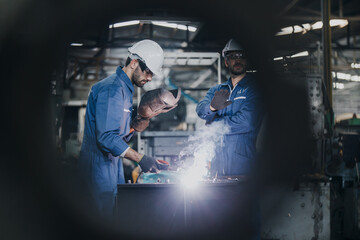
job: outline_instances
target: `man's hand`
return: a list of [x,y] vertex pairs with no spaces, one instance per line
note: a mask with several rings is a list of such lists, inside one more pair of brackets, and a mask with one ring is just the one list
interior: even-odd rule
[[149,125],[150,120],[148,118],[144,118],[139,115],[137,115],[131,122],[130,126],[132,127],[130,128],[134,128],[135,131],[140,132],[144,131]]
[[159,170],[159,165],[156,159],[152,157],[146,156],[148,155],[143,155],[143,156],[140,161],[139,164],[143,172],[158,172]]
[[210,107],[212,111],[215,111],[220,110],[225,108],[233,102],[228,100],[230,94],[228,90],[222,89],[220,90],[215,92],[214,96],[210,104]]

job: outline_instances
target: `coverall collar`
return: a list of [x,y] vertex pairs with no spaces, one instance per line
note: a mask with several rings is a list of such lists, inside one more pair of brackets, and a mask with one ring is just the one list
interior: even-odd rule
[[[247,83],[250,79],[250,75],[252,74],[247,73],[244,78],[240,81],[238,83],[236,86],[241,86],[247,84]],[[232,89],[233,89],[231,78],[229,78],[227,82],[220,84],[223,86],[229,86],[231,90]]]
[[127,75],[122,69],[122,66],[118,66],[116,72],[117,75],[119,76],[120,80],[124,81],[125,83],[132,93],[134,92],[134,87],[131,81]]

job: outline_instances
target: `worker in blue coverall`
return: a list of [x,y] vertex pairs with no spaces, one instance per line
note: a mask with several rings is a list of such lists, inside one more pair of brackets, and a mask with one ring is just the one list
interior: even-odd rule
[[135,123],[131,121],[134,86],[142,87],[148,82],[152,80],[153,74],[160,75],[164,57],[162,48],[155,42],[151,40],[143,40],[136,43],[128,49],[129,53],[125,66],[117,68],[115,73],[93,85],[89,93],[86,111],[84,135],[78,163],[78,168],[82,179],[86,185],[96,206],[96,210],[102,216],[111,218],[113,215],[113,209],[115,202],[115,196],[117,192],[117,184],[121,184],[125,183],[122,159],[124,157],[138,163],[144,172],[157,172],[159,168],[159,162],[154,158],[141,154],[129,147],[127,143],[135,132],[130,133],[131,126],[137,131],[143,131],[149,124],[149,119],[140,119],[136,118]]
[[206,123],[209,124],[214,121],[222,121],[230,127],[230,132],[224,136],[222,145],[216,152],[216,156],[211,163],[211,169],[212,175],[247,175],[253,169],[254,163],[256,141],[261,122],[261,113],[260,98],[256,86],[256,80],[254,74],[247,72],[249,64],[243,48],[232,38],[226,45],[222,52],[224,62],[230,73],[230,77],[227,82],[212,87],[207,93],[204,99],[199,102],[197,106],[196,111],[199,117],[206,120]]
[[[196,110],[199,117],[206,120],[206,124],[210,124],[214,121],[222,121],[230,127],[230,132],[224,135],[223,141],[218,149],[216,149],[216,155],[211,164],[211,174],[221,176],[248,175],[254,170],[255,164],[256,140],[260,128],[262,116],[261,99],[257,87],[256,80],[254,74],[247,72],[249,63],[244,50],[234,39],[230,39],[222,51],[225,65],[229,69],[230,77],[227,82],[212,87],[207,93],[204,99],[198,103]],[[246,194],[251,197],[248,208],[250,214],[244,223],[248,232],[244,233],[243,239],[260,240],[260,224],[259,197],[253,192]]]

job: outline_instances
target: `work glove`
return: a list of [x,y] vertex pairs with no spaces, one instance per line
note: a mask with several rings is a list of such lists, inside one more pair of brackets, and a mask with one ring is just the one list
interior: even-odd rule
[[167,161],[163,160],[156,160],[158,164],[159,169],[162,170],[166,170],[168,169],[170,165]]
[[138,115],[131,121],[130,125],[135,131],[140,132],[144,131],[149,125],[150,120],[148,118],[144,118],[139,115]]
[[143,156],[140,161],[139,164],[143,172],[157,172],[160,170],[166,170],[168,169],[170,165],[167,161],[161,160],[157,160],[154,158],[144,155]]
[[139,163],[139,164],[143,172],[158,172],[159,170],[159,164],[155,158],[145,155],[144,154]]
[[216,110],[220,110],[225,108],[233,102],[228,100],[230,94],[228,90],[222,89],[220,90],[215,92],[214,96],[210,104],[210,106],[214,108]]

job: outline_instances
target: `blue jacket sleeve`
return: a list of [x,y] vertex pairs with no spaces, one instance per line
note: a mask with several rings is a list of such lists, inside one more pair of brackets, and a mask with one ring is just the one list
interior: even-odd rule
[[216,90],[215,91],[216,86],[208,90],[208,92],[203,100],[202,100],[197,104],[196,111],[199,117],[207,121],[208,122],[212,120],[216,114],[216,112],[211,111],[210,108],[210,104]]
[[124,136],[123,138],[125,142],[129,142],[135,133],[135,131],[132,131],[134,132],[127,134],[129,135]]
[[221,116],[225,121],[231,128],[231,132],[235,133],[244,133],[252,131],[259,127],[259,123],[261,122],[261,105],[259,96],[255,92],[251,92],[247,97],[246,101],[237,112],[230,116]]
[[113,88],[108,88],[98,94],[96,105],[96,136],[97,142],[100,147],[102,151],[109,152],[114,156],[118,156],[122,154],[128,147],[128,146],[121,136],[119,136],[120,130],[120,123],[124,121],[123,108],[124,110],[124,102],[126,101],[126,97],[120,88],[115,89]]

